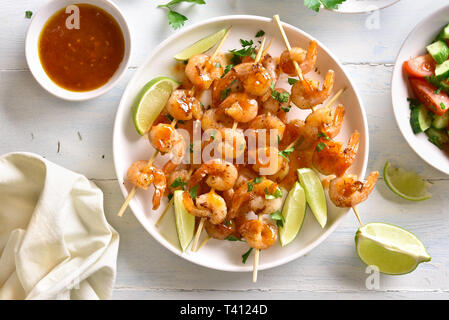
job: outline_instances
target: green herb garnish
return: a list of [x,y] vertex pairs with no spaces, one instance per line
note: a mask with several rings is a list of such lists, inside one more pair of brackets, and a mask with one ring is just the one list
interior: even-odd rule
[[249,181],[247,185],[248,185],[247,191],[250,192],[254,189],[254,186],[253,182]]
[[281,198],[283,195],[282,190],[278,187],[276,187],[276,189],[273,194],[270,194],[268,188],[265,188],[265,199],[270,200],[276,199],[277,198]]
[[245,264],[249,256],[253,249],[254,248],[250,248],[247,252],[242,255],[242,263]]
[[279,210],[271,214],[270,215],[271,219],[275,220],[278,226],[279,227],[283,227],[285,221],[283,216],[281,212]]
[[192,187],[189,192],[191,197],[193,198],[191,199],[195,199],[197,196],[198,185],[197,185],[193,187]]
[[288,78],[288,83],[291,85],[296,84],[294,83],[298,82],[298,79],[292,78]]
[[290,104],[289,106],[285,107],[281,107],[281,109],[285,112],[289,112],[291,108]]
[[174,181],[170,186],[173,188],[181,187],[183,190],[184,188],[187,184],[185,181],[184,183],[180,177],[179,177],[174,180]]
[[263,30],[259,30],[256,34],[255,37],[261,37],[265,35],[265,32]]
[[168,21],[170,26],[175,30],[181,28],[188,19],[187,17],[173,10],[172,7],[182,2],[184,2],[201,5],[207,3],[203,0],[174,0],[162,5],[158,5],[158,8],[166,8],[169,10],[168,15]]
[[290,148],[280,151],[279,150],[279,155],[280,155],[288,161],[289,161],[291,160],[287,157],[291,154],[290,153],[294,151],[294,147],[290,147]]
[[222,101],[226,99],[229,95],[231,90],[231,88],[227,88],[222,91],[221,92],[220,96]]
[[27,11],[25,12],[25,16],[27,19],[31,19],[33,13],[31,12],[33,11]]
[[221,78],[223,78],[234,66],[235,65],[231,64],[226,66],[222,75]]
[[326,146],[326,144],[322,142],[319,142],[316,147],[316,151],[319,152],[323,150]]
[[242,240],[238,238],[233,235],[231,235],[226,238],[225,239],[225,240],[232,241],[242,241]]
[[322,4],[325,8],[330,9],[337,9],[340,4],[346,1],[347,0],[304,0],[304,5],[308,8],[318,12]]
[[325,133],[324,132],[320,132],[319,131],[318,136],[320,139],[321,137],[329,141],[331,140],[329,136]]

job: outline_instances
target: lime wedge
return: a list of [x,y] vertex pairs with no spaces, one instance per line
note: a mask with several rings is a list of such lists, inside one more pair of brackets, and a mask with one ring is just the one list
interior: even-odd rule
[[380,272],[396,275],[408,273],[412,271],[422,262],[427,262],[432,260],[422,242],[415,236],[409,232],[399,227],[383,223],[372,223],[362,226],[357,232],[355,238],[357,252],[360,258],[365,264],[377,266]]
[[150,128],[155,119],[156,119],[164,107],[174,89],[178,88],[179,83],[172,79],[167,77],[157,77],[148,82],[141,90],[135,101],[135,102],[132,108],[133,118],[136,130],[140,135],[144,135]]
[[323,229],[326,224],[327,220],[327,205],[324,190],[322,184],[318,175],[312,169],[308,168],[297,169],[300,184],[304,188],[307,202],[311,210],[318,222]]
[[304,190],[301,186],[299,182],[296,182],[291,189],[288,194],[283,207],[282,214],[284,221],[283,227],[279,228],[279,234],[281,246],[286,246],[295,239],[303,223],[306,211],[306,198]]
[[226,29],[221,29],[221,30],[202,39],[196,42],[192,45],[186,48],[174,56],[174,59],[181,61],[184,61],[197,54],[203,53],[210,49],[217,43],[222,39],[226,32]]
[[183,203],[183,190],[176,190],[173,195],[174,199],[175,217],[176,227],[179,243],[181,247],[183,252],[187,249],[194,236],[195,222],[195,216],[191,215],[186,209]]
[[419,201],[426,200],[431,198],[431,194],[426,190],[429,186],[428,182],[424,181],[419,175],[414,172],[410,171],[406,171],[400,168],[396,168],[391,166],[389,162],[386,162],[384,169],[384,175],[385,181],[389,189],[399,196],[405,199],[413,201]]

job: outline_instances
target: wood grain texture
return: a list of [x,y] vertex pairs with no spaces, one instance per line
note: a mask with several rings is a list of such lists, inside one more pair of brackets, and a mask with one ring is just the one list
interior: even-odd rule
[[129,210],[122,219],[115,216],[123,200],[115,175],[112,160],[112,142],[113,120],[123,90],[136,69],[155,46],[173,32],[166,26],[166,11],[154,7],[166,1],[126,0],[115,1],[123,11],[130,24],[134,45],[131,67],[116,88],[98,99],[81,103],[72,103],[60,100],[50,95],[39,86],[28,70],[23,52],[25,32],[29,21],[24,18],[26,9],[35,12],[40,4],[30,0],[21,1],[3,0],[0,7],[0,127],[2,134],[0,141],[0,154],[16,151],[28,151],[37,153],[67,168],[84,174],[95,182],[104,192],[106,213],[109,221],[119,232],[121,237],[115,299],[227,299],[231,297],[237,299],[355,299],[390,299],[411,298],[436,299],[449,298],[448,247],[449,201],[445,193],[449,188],[449,179],[427,165],[409,148],[396,126],[391,109],[390,80],[394,60],[401,43],[414,25],[425,15],[446,4],[446,0],[434,0],[430,7],[426,1],[404,0],[379,12],[379,29],[371,30],[365,27],[372,14],[340,15],[326,10],[317,14],[303,8],[301,0],[277,0],[275,10],[272,0],[209,0],[207,6],[183,6],[185,14],[190,18],[189,24],[225,14],[250,14],[270,16],[278,12],[284,20],[315,36],[332,50],[343,63],[361,96],[367,112],[370,134],[369,170],[381,170],[386,160],[418,172],[432,183],[433,200],[413,204],[401,199],[388,191],[382,178],[369,200],[358,207],[364,222],[382,221],[400,225],[414,233],[425,243],[433,259],[408,275],[397,277],[381,275],[379,290],[368,290],[365,285],[367,274],[354,249],[354,235],[358,224],[352,215],[346,216],[337,230],[321,245],[304,257],[280,267],[260,272],[258,283],[252,284],[249,273],[224,273],[197,266],[174,255],[160,245],[143,229]]

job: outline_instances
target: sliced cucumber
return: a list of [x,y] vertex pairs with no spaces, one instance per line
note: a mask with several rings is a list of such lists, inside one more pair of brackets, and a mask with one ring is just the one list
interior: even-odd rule
[[441,34],[441,38],[443,39],[447,39],[445,40],[449,39],[449,24],[442,30]]
[[432,123],[432,117],[430,113],[427,108],[423,105],[420,105],[420,106],[412,108],[411,113],[410,122],[412,129],[415,134],[425,131],[431,127]]
[[437,64],[441,64],[447,60],[449,56],[449,48],[445,41],[440,40],[431,44],[426,47],[428,52],[433,58],[435,60]]
[[440,116],[435,115],[434,119],[432,123],[432,127],[436,129],[445,129],[448,127],[449,123],[449,114],[447,111],[444,115]]
[[427,136],[429,137],[429,141],[436,145],[438,148],[442,149],[444,145],[448,143],[449,141],[449,137],[446,131],[444,130],[438,130],[433,128],[429,128],[426,132]]
[[441,64],[438,64],[435,69],[435,74],[438,80],[441,80],[449,78],[449,60],[447,60]]

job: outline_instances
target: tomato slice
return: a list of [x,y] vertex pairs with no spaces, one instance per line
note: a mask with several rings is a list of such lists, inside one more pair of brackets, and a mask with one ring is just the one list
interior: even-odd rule
[[417,57],[404,62],[403,64],[403,68],[405,72],[414,77],[424,78],[424,77],[433,75],[435,68],[435,62],[433,58],[428,54]]
[[435,93],[437,89],[426,81],[422,79],[414,78],[410,78],[410,84],[415,95],[429,110],[438,115],[442,115],[446,113],[449,109],[449,98],[446,93],[441,91],[439,94]]

